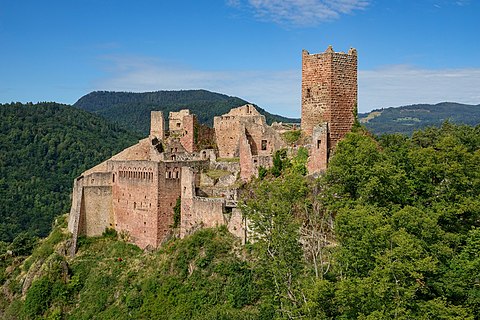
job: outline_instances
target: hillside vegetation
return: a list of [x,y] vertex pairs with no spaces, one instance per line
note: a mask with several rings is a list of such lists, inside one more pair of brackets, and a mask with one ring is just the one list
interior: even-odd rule
[[251,223],[252,241],[243,247],[224,228],[202,230],[182,240],[174,239],[155,252],[145,252],[125,242],[110,230],[98,238],[81,239],[78,254],[75,258],[65,257],[68,236],[65,232],[65,223],[60,221],[50,236],[35,247],[31,256],[26,255],[33,246],[19,242],[0,247],[2,270],[0,297],[0,316],[5,319],[329,319],[437,319],[476,320],[480,314],[480,145],[480,127],[457,126],[446,122],[442,127],[417,132],[410,138],[400,135],[387,135],[378,140],[360,128],[340,142],[325,175],[316,180],[305,177],[306,152],[302,149],[291,159],[285,151],[276,152],[271,170],[262,169],[259,178],[246,186],[242,208]]
[[32,236],[46,236],[50,231],[54,216],[69,211],[70,195],[74,178],[87,169],[97,164],[137,141],[138,136],[107,122],[102,118],[72,107],[55,103],[22,104],[0,104],[0,241],[11,241],[22,232],[28,232]]
[[[100,91],[92,92],[80,98],[73,106],[91,112],[95,113],[126,128],[148,135],[150,122],[150,111],[155,110],[163,111],[168,126],[168,113],[172,111],[178,111],[182,109],[189,109],[192,113],[196,115],[200,123],[210,125],[212,128],[214,116],[218,116],[229,112],[232,108],[241,106],[249,102],[238,98],[225,95],[204,90],[184,90],[180,91],[161,91],[140,93],[124,92],[116,92]],[[271,114],[262,109],[257,107],[258,111],[265,116],[268,123],[276,122],[299,122],[299,119],[293,119]]]
[[373,133],[377,135],[396,133],[401,133],[411,136],[415,130],[423,129],[430,126],[435,126],[439,127],[444,121],[448,121],[458,124],[464,124],[474,126],[480,124],[480,105],[470,105],[448,102],[444,102],[433,105],[429,104],[420,104],[398,107],[385,108],[374,110],[369,113],[359,114],[359,120]]

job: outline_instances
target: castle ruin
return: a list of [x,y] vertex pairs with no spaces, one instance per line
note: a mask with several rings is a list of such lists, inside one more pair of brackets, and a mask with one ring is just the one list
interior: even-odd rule
[[[108,228],[114,229],[130,241],[142,248],[156,248],[176,233],[182,238],[200,228],[226,225],[230,232],[246,241],[247,237],[247,224],[240,210],[237,206],[241,185],[257,175],[260,167],[268,168],[272,166],[274,153],[283,148],[296,149],[299,145],[289,145],[283,138],[284,131],[297,130],[295,126],[279,124],[268,125],[264,116],[259,113],[253,105],[249,104],[230,110],[227,114],[215,117],[213,129],[198,124],[196,117],[188,109],[170,113],[168,120],[170,130],[166,130],[164,114],[159,111],[152,111],[150,132],[149,136],[98,165],[82,173],[74,182],[68,228],[74,235],[73,253],[78,235],[99,236]],[[346,53],[334,52],[331,46],[323,53],[311,55],[304,50],[302,54],[302,112],[301,116],[302,144],[310,153],[307,166],[309,174],[318,174],[325,170],[330,156],[336,145],[352,128],[357,98],[357,54],[355,48]],[[175,207],[180,200],[180,217],[175,217]],[[214,141],[206,144],[201,141]]]

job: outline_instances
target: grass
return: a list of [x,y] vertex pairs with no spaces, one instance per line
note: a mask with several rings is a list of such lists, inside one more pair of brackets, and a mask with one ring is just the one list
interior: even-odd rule
[[234,157],[232,158],[217,158],[216,162],[239,162],[240,160],[240,158],[238,157]]
[[206,174],[207,176],[213,179],[218,179],[220,178],[231,174],[231,172],[224,170],[210,170],[206,172]]

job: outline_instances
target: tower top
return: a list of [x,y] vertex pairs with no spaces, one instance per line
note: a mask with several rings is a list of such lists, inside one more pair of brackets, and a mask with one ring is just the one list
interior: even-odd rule
[[327,49],[324,52],[316,54],[310,54],[307,50],[303,49],[302,51],[302,55],[304,56],[313,55],[335,54],[341,54],[348,55],[357,56],[357,51],[355,48],[351,47],[348,51],[347,53],[341,51],[339,52],[335,52],[332,45],[329,45]]

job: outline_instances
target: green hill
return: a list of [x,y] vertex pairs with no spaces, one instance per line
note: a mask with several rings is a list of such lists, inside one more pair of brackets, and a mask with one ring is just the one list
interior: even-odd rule
[[70,106],[53,103],[24,104],[14,103],[0,105],[0,241],[12,241],[20,232],[27,231],[36,236],[46,236],[49,232],[55,215],[69,211],[72,182],[77,175],[137,141],[138,136],[107,122],[102,118]]
[[431,104],[420,104],[398,107],[383,108],[374,110],[368,113],[359,114],[359,121],[363,124],[373,133],[379,135],[387,133],[400,133],[410,135],[415,131],[431,126],[440,126],[444,121],[448,121],[458,124],[476,125],[480,123],[480,105],[470,105],[448,102],[444,102],[433,105]]
[[163,319],[167,320],[200,319],[419,319],[480,320],[480,126],[472,127],[445,123],[440,127],[417,131],[411,138],[400,135],[385,135],[378,139],[359,127],[338,144],[325,175],[316,180],[303,176],[305,160],[302,150],[292,160],[278,152],[274,167],[244,187],[242,211],[248,217],[252,240],[244,246],[223,227],[199,230],[183,239],[172,238],[157,250],[143,250],[124,241],[127,235],[108,230],[100,237],[79,239],[76,257],[67,255],[72,236],[66,231],[66,217],[58,218],[50,235],[36,244],[25,237],[10,244],[0,243],[0,318],[6,320],[29,319]]
[[[148,134],[150,121],[150,111],[155,110],[161,110],[168,118],[168,112],[173,111],[178,111],[182,109],[190,109],[197,117],[200,123],[213,126],[213,117],[227,113],[232,108],[249,103],[242,99],[204,90],[184,90],[180,91],[162,91],[139,93],[98,91],[90,93],[80,98],[73,106],[99,115],[124,127],[144,134]],[[280,122],[299,122],[299,119],[293,119],[271,114],[260,108],[257,109],[265,116],[268,123],[275,121]]]

